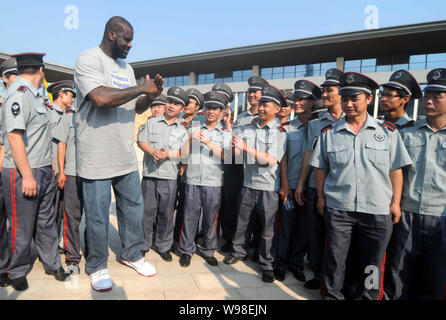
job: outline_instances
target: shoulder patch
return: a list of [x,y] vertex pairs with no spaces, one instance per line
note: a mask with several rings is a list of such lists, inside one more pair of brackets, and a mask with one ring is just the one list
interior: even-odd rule
[[385,127],[391,131],[393,132],[394,131],[398,128],[397,127],[394,123],[387,121],[385,121],[380,124]]
[[331,124],[321,129],[321,133],[323,133],[331,129],[332,129],[332,125]]
[[290,121],[288,121],[284,123],[280,126],[286,126],[290,125]]
[[19,86],[17,90],[17,91],[26,92],[27,88],[26,86]]
[[12,103],[11,110],[11,111],[14,117],[18,115],[20,112],[20,105],[18,103],[14,103],[13,105]]
[[285,128],[282,126],[278,126],[277,129],[281,132],[287,133],[285,132],[287,132]]
[[252,119],[251,124],[255,124],[259,122],[260,118],[259,120],[259,117],[254,117],[256,118]]
[[398,126],[398,129],[401,129],[414,126],[415,122],[416,121],[412,120],[403,125]]
[[180,123],[185,129],[189,129],[191,126],[185,121],[184,121]]
[[313,115],[309,118],[309,121],[319,119],[319,113],[317,113]]

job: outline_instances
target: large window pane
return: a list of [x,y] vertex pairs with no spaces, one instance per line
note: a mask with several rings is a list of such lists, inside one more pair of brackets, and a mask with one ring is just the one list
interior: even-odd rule
[[435,54],[428,54],[427,57],[427,62],[442,62],[446,61],[446,53],[437,53]]
[[421,63],[425,64],[426,60],[426,54],[421,54],[419,55],[411,55],[409,59],[409,62],[410,64]]
[[242,81],[247,81],[252,75],[252,69],[248,70],[244,70],[242,73]]
[[344,68],[346,69],[349,68],[360,68],[361,64],[361,60],[348,60],[346,61],[345,62]]
[[363,59],[361,62],[361,66],[364,67],[372,67],[376,66],[376,59]]

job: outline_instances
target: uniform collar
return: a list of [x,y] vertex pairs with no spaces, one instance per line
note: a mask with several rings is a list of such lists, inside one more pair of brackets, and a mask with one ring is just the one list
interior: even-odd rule
[[[367,114],[367,117],[362,129],[372,128],[376,130],[378,125],[378,120]],[[336,129],[336,132],[343,130],[352,131],[349,126],[347,122],[345,117],[339,121],[339,124]]]
[[[166,120],[164,114],[163,114],[158,121],[160,122],[164,122],[169,125]],[[177,117],[175,121],[171,124],[174,124],[179,125],[180,123],[180,119],[182,120],[181,118]]]
[[[435,132],[428,123],[426,118],[424,118],[415,122],[415,126],[417,129],[417,130],[423,127],[425,127],[429,129],[430,131]],[[443,127],[443,128],[437,131],[437,132],[446,130],[446,127]]]
[[60,113],[63,113],[64,112],[57,104],[53,103],[52,106],[54,109],[55,110]]
[[262,128],[260,128],[260,121],[256,122],[255,126],[260,129],[265,129],[267,127],[270,129],[274,128],[278,126],[280,126],[280,122],[276,119],[278,118],[274,118],[273,120],[268,123]]
[[219,132],[223,130],[223,128],[220,122],[221,121],[218,121],[216,126],[213,129],[209,129],[205,121],[201,126],[201,128],[205,128],[209,131],[215,130],[219,131]]
[[35,96],[39,96],[39,94],[38,89],[37,89],[27,80],[19,76],[15,79],[17,80],[13,83],[16,83],[16,87],[20,87],[20,85],[26,86],[29,91]]
[[[325,120],[326,119],[332,122],[336,122],[335,121],[331,114],[327,111],[323,113],[320,117],[321,120]],[[345,117],[345,114],[343,113],[341,113],[341,115],[339,119],[341,119]]]
[[290,125],[292,125],[296,127],[297,128],[301,128],[299,127],[306,126],[297,118],[299,117],[295,117],[290,123]]
[[403,125],[408,122],[412,120],[407,114],[408,113],[404,113],[404,115],[399,119],[395,122],[395,125],[399,125],[399,126]]

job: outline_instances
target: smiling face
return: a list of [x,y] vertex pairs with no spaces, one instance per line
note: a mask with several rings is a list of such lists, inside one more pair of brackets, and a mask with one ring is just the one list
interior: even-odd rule
[[249,91],[248,94],[248,101],[251,106],[255,106],[254,107],[259,105],[259,101],[262,95],[262,91],[260,90],[257,90],[253,91]]
[[362,93],[352,96],[342,96],[341,100],[341,104],[343,112],[345,113],[346,117],[353,118],[363,114],[367,112],[367,108],[368,104],[372,101],[373,97],[372,95],[368,95],[364,93]]
[[292,111],[292,107],[291,106],[287,104],[285,107],[280,107],[280,109],[277,115],[280,119],[287,118],[288,118]]
[[323,86],[322,89],[321,94],[323,106],[329,108],[336,106],[339,106],[341,102],[341,97],[339,94],[339,86]]
[[264,122],[268,122],[274,119],[279,111],[280,111],[280,108],[276,103],[272,102],[261,102],[259,105],[258,116],[259,114],[260,121]]
[[161,104],[159,105],[151,106],[152,117],[153,116],[159,116],[164,114],[165,110],[165,105],[161,105]]
[[123,25],[121,31],[116,32],[112,31],[110,36],[113,42],[112,50],[114,58],[118,58],[125,59],[129,52],[132,47],[132,42],[134,34],[133,29],[127,25]]
[[209,123],[214,123],[219,121],[221,116],[222,116],[223,110],[222,108],[216,107],[218,108],[210,107],[206,107],[205,112],[206,117],[206,121]]
[[195,114],[195,113],[199,108],[200,106],[198,105],[196,100],[192,98],[189,98],[189,104],[184,107],[183,112],[185,116],[189,116]]
[[312,106],[314,105],[314,101],[313,99],[305,98],[301,98],[297,97],[295,98],[294,107],[295,115],[304,114],[311,111]]

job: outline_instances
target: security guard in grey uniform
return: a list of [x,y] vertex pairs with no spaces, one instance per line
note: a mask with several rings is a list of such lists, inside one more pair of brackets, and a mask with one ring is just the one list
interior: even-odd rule
[[[9,249],[8,245],[7,222],[7,214],[5,210],[5,206],[3,192],[3,186],[0,179],[0,287],[5,287],[9,285],[10,281],[7,272],[7,268],[9,261]],[[6,94],[7,89],[10,87],[15,80],[18,73],[16,60],[13,58],[9,58],[0,65],[0,72],[3,82],[3,89],[1,94],[0,109],[2,106],[2,102],[3,98]],[[1,131],[1,125],[0,127],[0,165],[3,165],[4,153],[4,148],[3,137]],[[0,113],[0,124],[1,122],[1,111]]]
[[171,87],[167,93],[166,111],[164,115],[148,119],[144,126],[139,129],[137,140],[139,148],[144,151],[142,189],[144,202],[143,227],[147,251],[151,249],[153,240],[156,249],[164,261],[172,261],[170,250],[173,244],[174,210],[177,188],[177,181],[178,167],[181,155],[181,149],[188,139],[187,123],[179,121],[179,115],[184,107],[189,101],[188,93],[179,87]]
[[[50,120],[50,125],[51,135],[54,136],[54,131],[63,116],[65,110],[69,108],[73,105],[76,94],[75,92],[74,81],[70,80],[65,80],[61,81],[55,82],[48,86],[47,91],[53,95],[53,102],[51,106],[48,106],[48,117]],[[64,194],[63,190],[58,187],[56,189],[56,194],[54,204],[54,212],[56,217],[56,221],[58,234],[61,234],[61,227],[64,216]],[[57,159],[57,141],[52,140],[51,146],[52,152],[52,158],[54,165],[54,170],[57,177],[59,171]],[[66,253],[66,250],[59,248],[59,253]]]
[[274,282],[273,267],[273,258],[271,252],[274,229],[274,224],[279,206],[280,170],[279,164],[286,150],[286,131],[280,124],[276,117],[281,107],[287,103],[285,98],[278,88],[269,85],[262,88],[259,110],[259,121],[254,124],[243,126],[239,130],[234,132],[232,143],[236,159],[243,155],[244,173],[243,187],[238,198],[238,212],[236,229],[231,254],[224,259],[225,264],[233,264],[247,256],[247,244],[252,233],[256,214],[261,225],[261,238],[259,246],[259,265],[263,271],[262,280],[268,282]]
[[422,92],[418,83],[411,73],[405,70],[396,70],[391,76],[388,82],[381,85],[382,90],[379,94],[379,106],[381,111],[384,111],[384,120],[393,123],[399,127],[407,123],[412,120],[405,111],[410,100],[415,99],[420,99],[422,96]]
[[[175,218],[174,235],[174,240],[179,242],[179,237],[184,216],[184,198],[186,186],[186,178],[185,171],[187,167],[185,164],[181,164],[178,175],[177,198],[175,202],[175,209],[176,214]],[[203,119],[197,119],[196,114],[199,109],[204,105],[204,95],[195,88],[191,88],[186,91],[189,97],[189,101],[183,109],[182,117],[185,122],[191,127],[193,121],[198,123],[202,123]]]
[[335,68],[330,68],[325,75],[325,80],[320,86],[322,90],[321,95],[323,105],[328,111],[314,114],[310,118],[308,124],[306,143],[307,149],[305,153],[295,195],[297,203],[302,206],[305,204],[308,218],[308,247],[310,264],[314,277],[305,283],[305,287],[309,289],[319,289],[321,284],[321,277],[322,261],[324,249],[324,243],[326,235],[324,217],[317,213],[316,204],[316,182],[315,171],[308,164],[321,131],[325,127],[344,117],[341,105],[341,96],[339,95],[340,79],[344,72]]
[[184,267],[189,266],[191,257],[197,249],[194,240],[202,211],[202,223],[203,243],[200,247],[201,254],[207,263],[215,267],[218,263],[214,256],[214,252],[217,248],[217,220],[221,202],[222,170],[222,163],[226,155],[231,155],[231,134],[222,127],[220,120],[228,101],[227,97],[220,93],[211,91],[205,94],[206,122],[197,127],[192,127],[190,130],[188,147],[182,157],[187,157],[187,184],[185,192],[185,200],[184,215],[179,242],[180,265]]
[[167,102],[167,98],[164,94],[160,94],[150,105],[151,111],[151,116],[156,116],[163,115],[165,112],[165,106]]
[[356,237],[359,247],[361,269],[364,273],[359,292],[361,299],[381,300],[384,292],[383,283],[386,250],[392,230],[392,222],[397,223],[401,216],[400,204],[402,183],[402,167],[413,164],[394,125],[388,122],[382,122],[368,115],[367,107],[373,98],[373,91],[380,87],[370,78],[359,73],[349,72],[340,77],[341,87],[340,91],[342,108],[346,117],[322,129],[309,165],[316,167],[317,199],[317,208],[319,213],[325,215],[327,239],[323,264],[323,284],[322,297],[327,300],[345,298],[341,291],[344,280],[345,262],[350,245],[353,230],[357,231]]
[[401,204],[402,214],[401,221],[394,226],[393,242],[389,246],[389,260],[390,270],[386,270],[385,287],[386,293],[389,299],[420,299],[437,300],[446,298],[446,158],[446,68],[438,68],[429,72],[427,76],[428,85],[424,90],[423,108],[426,119],[410,122],[400,127],[400,134],[408,152],[413,161],[413,165],[403,170],[404,178]]
[[[224,129],[228,131],[232,130],[232,128],[235,124],[232,120],[231,118],[232,114],[231,106],[229,105],[233,102],[234,97],[233,93],[230,87],[224,83],[218,83],[213,86],[211,90],[217,92],[218,92],[226,96],[228,100],[223,113],[221,116],[221,123]],[[197,117],[197,119],[201,119],[202,123],[206,120],[205,115],[203,112],[202,116]],[[204,118],[199,118],[202,117]]]
[[34,240],[38,254],[42,261],[46,273],[54,276],[58,281],[63,281],[69,276],[61,266],[60,256],[57,249],[58,243],[58,238],[52,204],[54,200],[56,184],[52,169],[50,124],[45,107],[38,92],[44,77],[42,54],[27,53],[14,56],[17,61],[19,76],[10,88],[7,93],[2,111],[2,133],[5,144],[5,156],[2,172],[6,209],[8,215],[8,219],[11,223],[9,235],[11,258],[8,268],[8,273],[13,287],[17,290],[26,290],[28,286],[26,276],[32,266],[30,253],[31,241]]
[[[79,265],[81,258],[80,250],[81,246],[79,228],[83,213],[83,205],[82,184],[76,173],[76,147],[75,140],[76,120],[75,110],[70,108],[65,110],[64,114],[53,132],[53,140],[57,141],[58,170],[57,181],[58,188],[64,193],[63,237],[64,249],[66,253],[65,257],[65,261],[67,265],[67,271],[71,274],[79,274]],[[85,228],[84,239],[86,244],[86,230]]]
[[[239,194],[243,184],[243,167],[241,163],[236,163],[234,161],[229,165],[225,165],[224,174],[224,211],[223,209],[224,215],[222,218],[222,229],[225,236],[226,242],[222,247],[222,252],[231,252],[232,240],[234,236],[237,218],[236,214],[237,210],[237,197],[232,196],[235,194]],[[258,111],[259,101],[262,95],[262,91],[263,86],[268,84],[268,82],[262,78],[257,76],[253,76],[248,79],[248,101],[251,107],[250,109],[239,114],[235,123],[236,127],[240,128],[245,125],[250,125],[253,120],[258,117]],[[257,247],[259,240],[259,233],[257,231],[253,241],[253,246]],[[258,261],[258,253],[254,252],[253,256],[254,261]],[[255,223],[257,227],[253,229],[260,229],[259,223]],[[232,90],[231,92],[231,102],[232,100]],[[251,241],[249,238],[247,241]]]
[[307,148],[306,147],[307,125],[311,114],[311,110],[315,100],[320,98],[321,92],[320,87],[310,81],[304,80],[297,80],[294,85],[295,89],[293,93],[293,105],[295,109],[296,118],[289,123],[291,124],[283,126],[287,129],[287,151],[281,163],[281,188],[279,192],[283,205],[279,211],[277,225],[276,237],[277,241],[277,253],[275,259],[275,267],[274,271],[276,279],[280,281],[284,281],[287,268],[291,271],[294,277],[300,281],[306,281],[303,271],[304,267],[304,259],[308,250],[308,220],[305,205],[300,205],[295,201],[294,196],[301,170],[303,157]]

